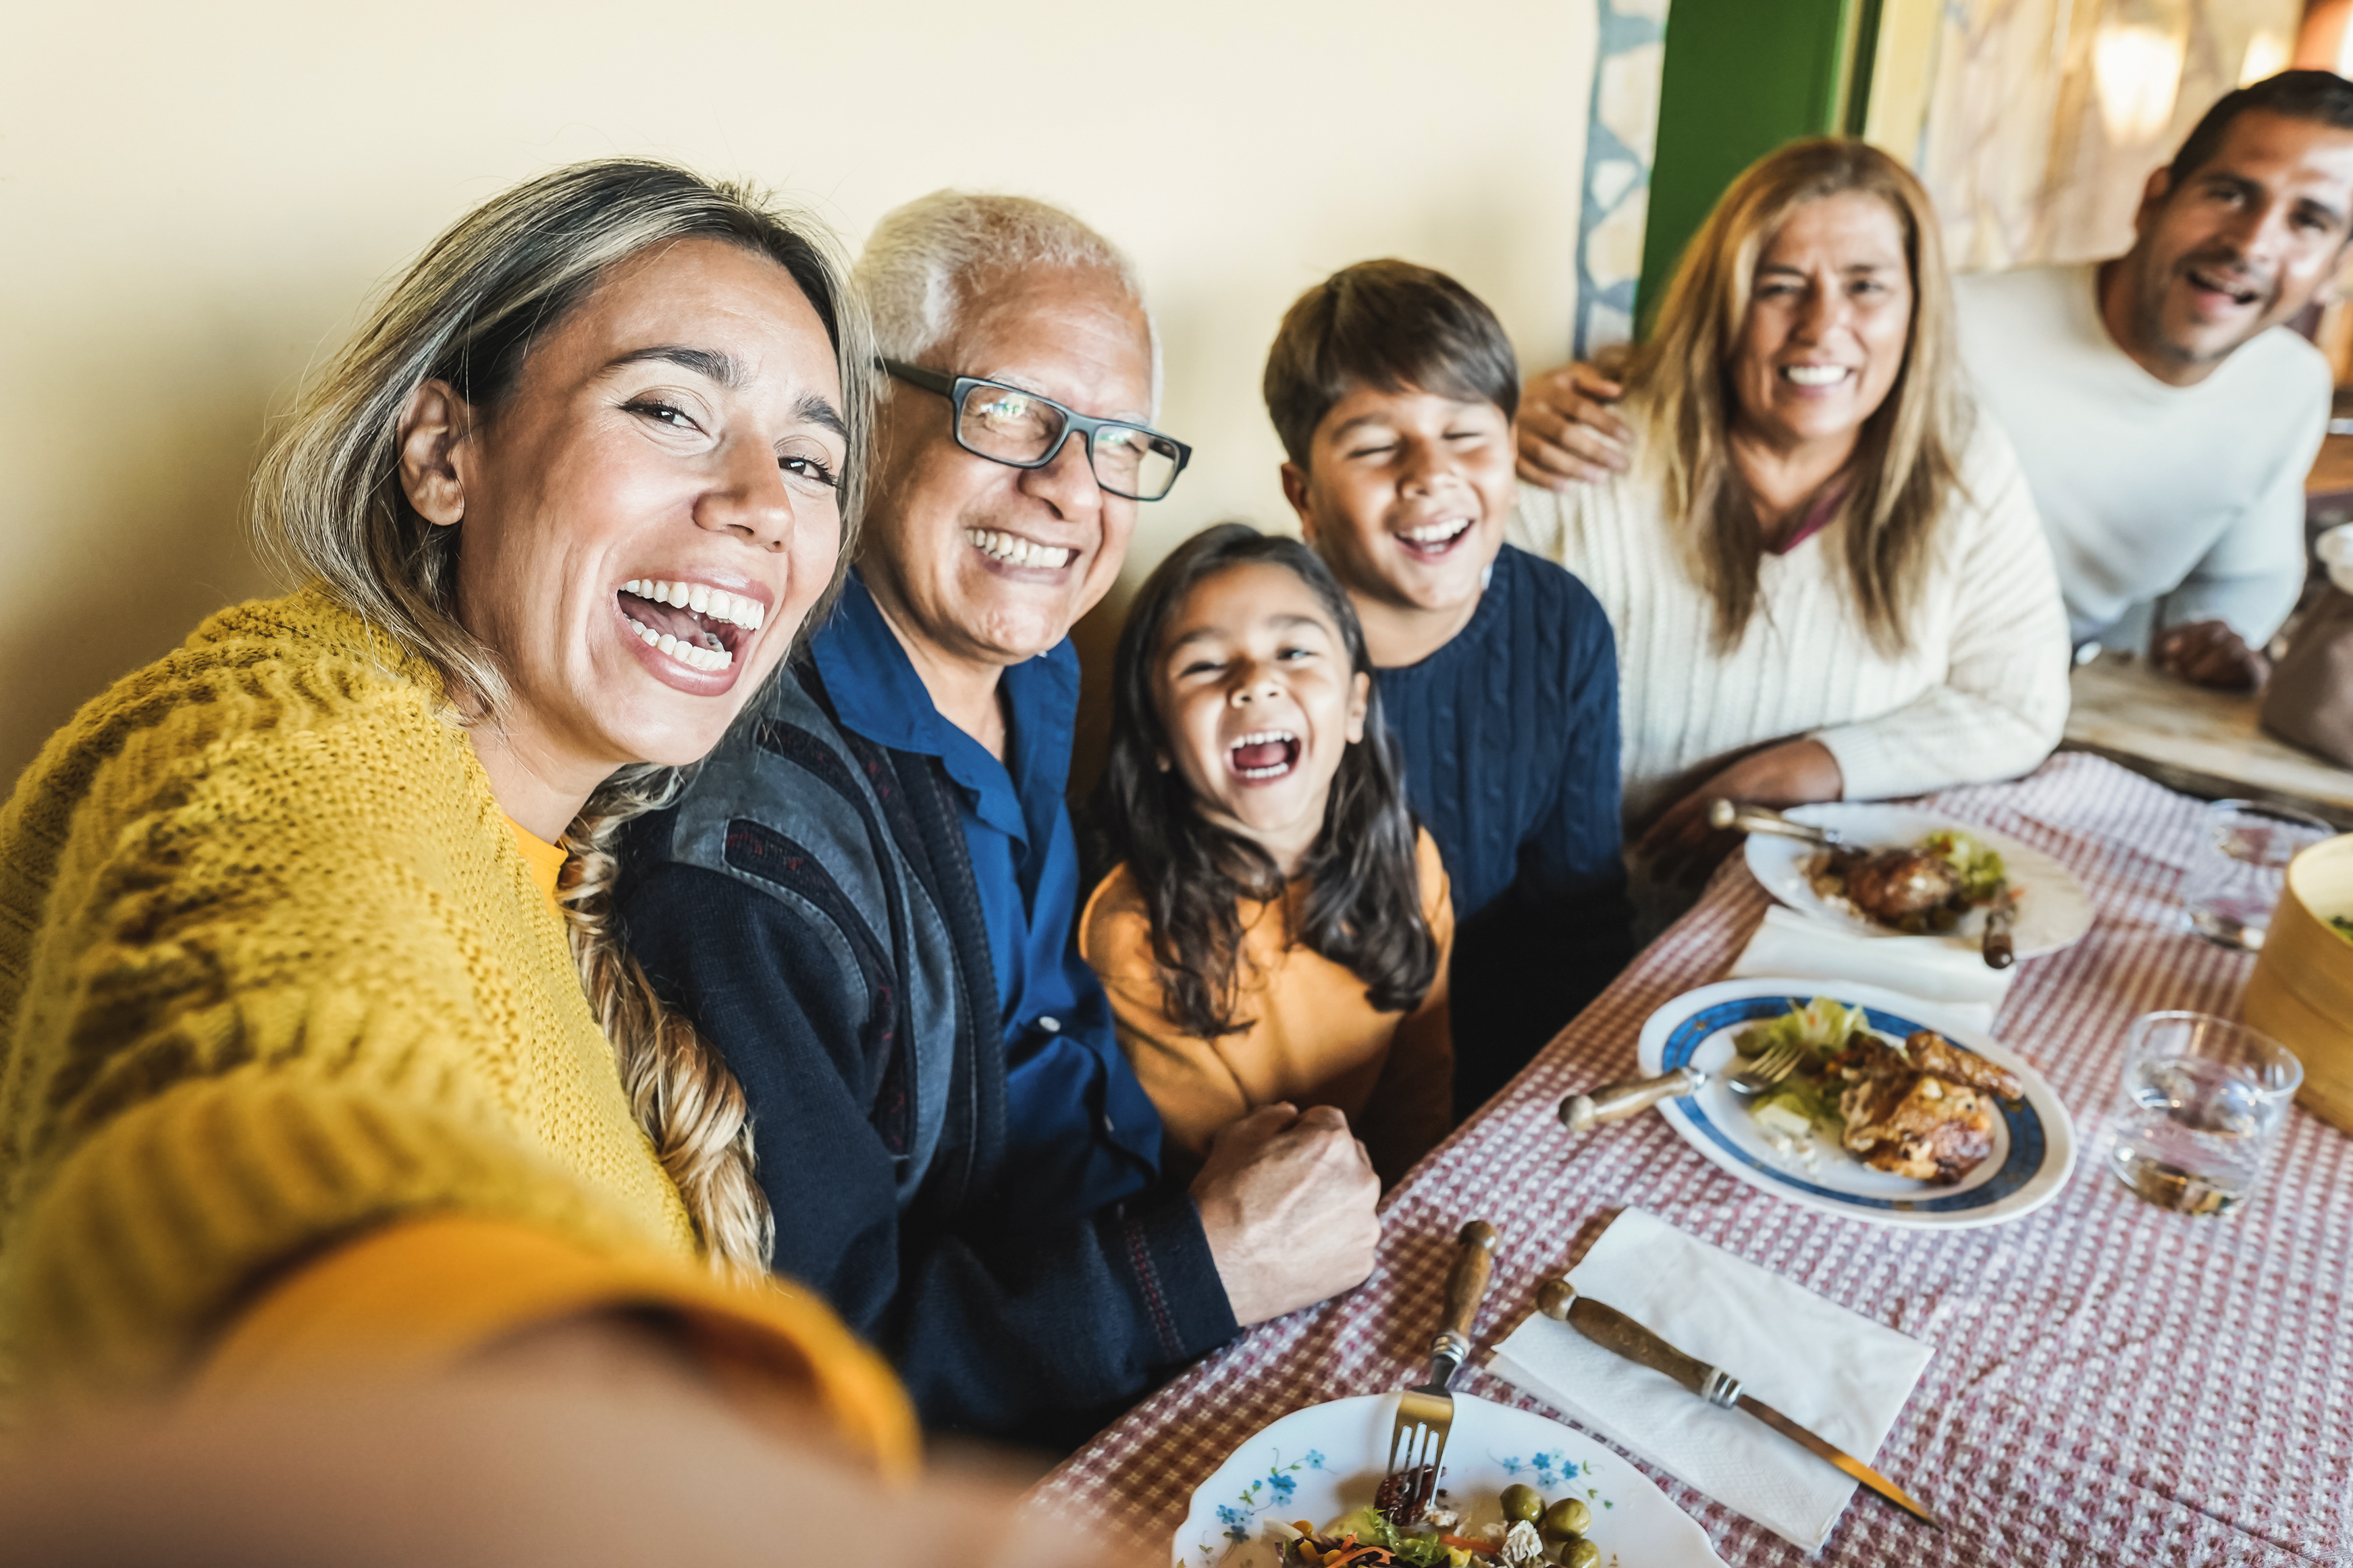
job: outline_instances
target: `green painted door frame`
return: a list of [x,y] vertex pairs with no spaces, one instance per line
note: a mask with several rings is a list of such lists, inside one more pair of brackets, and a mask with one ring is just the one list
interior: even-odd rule
[[1637,308],[1645,330],[1683,247],[1734,177],[1758,157],[1788,141],[1804,136],[1860,132],[1882,0],[1672,0],[1666,25],[1657,134]]

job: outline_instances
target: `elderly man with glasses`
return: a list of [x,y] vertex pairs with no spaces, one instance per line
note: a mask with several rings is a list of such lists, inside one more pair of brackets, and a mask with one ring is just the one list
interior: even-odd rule
[[1378,1237],[1377,1178],[1336,1111],[1270,1107],[1231,1128],[1188,1190],[1159,1180],[1159,1120],[1119,1050],[1106,998],[1072,943],[1081,871],[1064,794],[1080,680],[1068,630],[1117,578],[1139,503],[1166,497],[1190,453],[1150,426],[1158,377],[1152,327],[1126,258],[1066,213],[1024,199],[938,192],[884,217],[859,265],[887,377],[865,531],[838,610],[756,715],[714,753],[680,802],[639,824],[620,901],[631,945],[662,990],[723,1052],[750,1101],[757,1174],[774,1212],[776,1270],[818,1289],[891,1356],[931,1426],[1051,1443],[1073,1441],[1174,1365],[1257,1322],[1361,1282]]

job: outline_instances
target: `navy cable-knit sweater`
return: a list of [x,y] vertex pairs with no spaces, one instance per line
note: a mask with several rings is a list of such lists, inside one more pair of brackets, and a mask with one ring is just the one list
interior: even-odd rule
[[1497,1091],[1624,966],[1631,949],[1620,826],[1619,689],[1613,634],[1597,598],[1567,570],[1504,544],[1471,623],[1421,663],[1377,672],[1384,715],[1405,752],[1411,804],[1437,842],[1449,876],[1458,922],[1451,979],[1458,1113],[1468,1113]]

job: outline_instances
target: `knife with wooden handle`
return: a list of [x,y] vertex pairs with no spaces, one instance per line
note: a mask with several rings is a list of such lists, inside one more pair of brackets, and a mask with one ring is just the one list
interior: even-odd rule
[[1983,931],[1982,952],[1985,963],[1995,970],[2008,969],[2015,963],[2013,929],[2016,921],[2018,895],[2016,888],[2006,888],[1989,910]]
[[1537,1305],[1546,1315],[1567,1322],[1589,1340],[1618,1355],[1662,1373],[1719,1407],[1741,1410],[1824,1459],[1879,1496],[1936,1529],[1942,1525],[1927,1510],[1885,1477],[1742,1390],[1739,1380],[1678,1350],[1651,1330],[1608,1305],[1579,1295],[1566,1279],[1553,1279],[1541,1286]]

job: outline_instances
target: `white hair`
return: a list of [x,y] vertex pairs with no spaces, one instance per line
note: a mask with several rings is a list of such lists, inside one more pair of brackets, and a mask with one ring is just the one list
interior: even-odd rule
[[1156,413],[1162,383],[1160,340],[1134,263],[1125,253],[1070,213],[1044,202],[1023,196],[943,189],[908,202],[887,214],[877,224],[854,268],[853,279],[871,313],[878,353],[912,364],[950,335],[969,296],[968,281],[978,274],[1038,268],[1095,269],[1114,275],[1145,316],[1151,353],[1151,399]]

